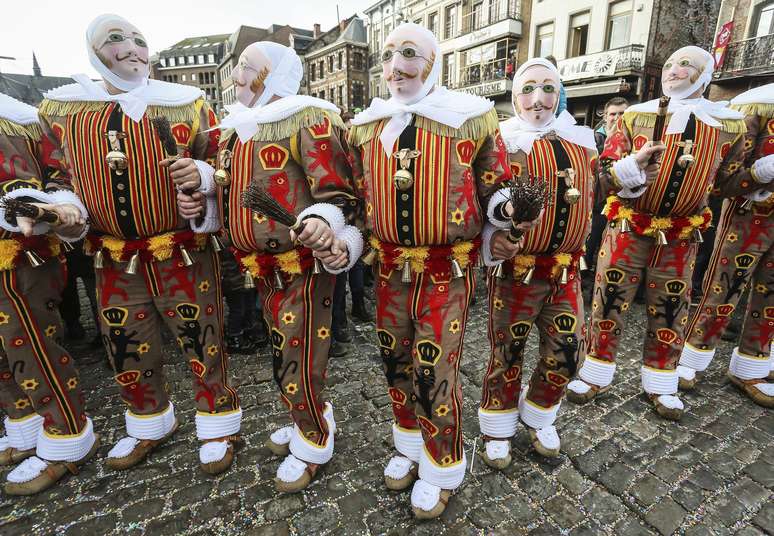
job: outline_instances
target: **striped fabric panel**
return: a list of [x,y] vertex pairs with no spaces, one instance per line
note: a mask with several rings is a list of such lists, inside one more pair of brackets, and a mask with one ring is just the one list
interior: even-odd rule
[[379,138],[385,122],[382,121],[375,135],[367,144],[367,162],[363,162],[371,172],[371,196],[373,208],[372,220],[374,233],[382,241],[394,243],[399,242],[397,231],[396,204],[397,191],[392,180],[398,165],[396,160],[386,155]]
[[422,153],[417,159],[414,192],[414,244],[447,244],[447,225],[449,214],[449,184],[451,145],[451,138],[442,136],[417,128],[416,147]]
[[231,166],[232,181],[230,186],[228,203],[229,209],[229,233],[235,247],[244,251],[255,251],[259,249],[255,241],[253,230],[253,213],[248,209],[241,207],[241,193],[246,190],[253,176],[253,164],[255,153],[254,143],[251,139],[244,145],[238,139],[234,145]]

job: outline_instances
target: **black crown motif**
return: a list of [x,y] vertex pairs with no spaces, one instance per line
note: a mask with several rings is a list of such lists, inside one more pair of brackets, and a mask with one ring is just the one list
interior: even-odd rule
[[128,316],[128,310],[124,308],[118,307],[111,307],[109,308],[103,309],[101,313],[107,324],[112,327],[119,327],[124,325]]
[[271,340],[273,348],[277,350],[281,350],[283,349],[286,337],[282,332],[275,328],[272,328],[271,333]]
[[561,333],[574,333],[577,320],[573,315],[567,313],[563,313],[554,317],[553,321],[557,329]]
[[396,340],[394,336],[386,330],[382,329],[377,329],[377,335],[380,346],[387,349],[394,349]]
[[755,260],[755,256],[747,253],[736,255],[735,259],[735,263],[737,267],[743,269],[747,269],[751,267]]
[[512,337],[516,339],[525,338],[528,334],[531,328],[531,324],[525,321],[521,321],[510,325],[510,330]]
[[427,365],[434,366],[441,356],[442,351],[440,346],[433,342],[428,340],[422,340],[417,345],[417,353],[419,357],[419,360],[422,365]]
[[611,268],[606,270],[605,274],[606,282],[614,284],[619,284],[625,278],[625,274],[621,269]]
[[673,295],[678,295],[683,293],[687,287],[687,283],[683,281],[679,280],[670,280],[665,283],[665,287],[668,294]]
[[187,321],[195,320],[198,318],[200,310],[200,306],[196,304],[190,303],[182,303],[176,306],[177,313],[179,314],[181,318]]

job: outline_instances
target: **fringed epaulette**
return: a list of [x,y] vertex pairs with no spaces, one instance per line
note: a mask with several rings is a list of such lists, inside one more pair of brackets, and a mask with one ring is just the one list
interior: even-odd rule
[[[655,124],[657,114],[650,112],[625,112],[622,119],[631,133],[635,126],[647,128],[652,128]],[[747,132],[746,124],[743,119],[716,119],[721,123],[720,130],[730,133],[738,134]],[[671,114],[667,114],[666,124],[668,124]]]
[[345,126],[341,118],[338,114],[332,112],[321,108],[311,106],[301,110],[290,116],[276,122],[259,124],[257,132],[252,139],[255,141],[278,141],[289,138],[303,128],[309,127],[320,124],[327,118],[330,122],[332,126],[343,129]]
[[[46,99],[41,103],[39,110],[40,114],[45,116],[58,117],[66,116],[84,112],[97,112],[105,108],[110,102],[104,101],[61,101]],[[193,122],[197,117],[200,109],[204,102],[204,99],[199,99],[184,105],[174,106],[149,105],[146,109],[145,115],[150,118],[164,116],[171,122],[176,123]]]
[[730,104],[729,107],[742,113],[747,116],[756,116],[768,118],[774,117],[774,104],[768,103],[752,103],[748,104]]
[[21,137],[37,141],[42,137],[42,131],[39,125],[35,123],[24,125],[19,124],[4,118],[0,118],[0,134],[7,136]]
[[[467,120],[457,129],[418,115],[415,116],[415,126],[441,136],[455,138],[479,140],[494,133],[499,128],[499,123],[496,110],[492,108],[484,114]],[[351,145],[356,146],[362,145],[374,138],[382,120],[377,120],[361,125],[354,125],[349,129],[348,140]]]

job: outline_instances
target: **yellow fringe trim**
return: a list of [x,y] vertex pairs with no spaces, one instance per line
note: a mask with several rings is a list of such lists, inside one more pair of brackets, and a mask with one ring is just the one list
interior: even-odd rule
[[[496,110],[494,108],[480,116],[466,120],[457,130],[453,128],[416,114],[415,126],[444,137],[479,140],[496,132],[499,126]],[[374,138],[382,120],[378,120],[361,125],[353,125],[348,132],[348,142],[354,146],[360,146]]]
[[[536,266],[536,256],[528,254],[518,254],[512,259],[514,278],[520,278],[525,275],[528,271]],[[558,278],[563,268],[568,267],[572,264],[572,255],[568,253],[558,253],[553,256],[554,264],[552,268],[552,277]]]
[[314,107],[308,107],[291,116],[276,122],[263,124],[258,125],[258,130],[252,139],[255,141],[278,141],[286,139],[297,133],[300,129],[310,127],[322,123],[327,118],[334,127],[342,128],[346,127],[339,115],[323,109]]
[[[623,120],[629,131],[632,132],[635,126],[650,128],[655,125],[657,114],[648,112],[628,112],[623,115]],[[720,130],[727,132],[739,134],[747,131],[746,125],[743,119],[718,119],[721,124]],[[664,125],[668,125],[671,114],[668,114]]]
[[[148,243],[148,251],[156,261],[163,261],[171,258],[177,245],[172,238],[180,231],[161,234],[146,239]],[[107,250],[114,261],[121,262],[121,259],[124,254],[124,248],[127,241],[111,236],[107,235],[102,238],[102,248]],[[203,249],[207,242],[208,234],[200,234],[198,233],[193,235],[197,250]],[[91,250],[91,246],[87,249]]]
[[737,105],[731,104],[729,107],[746,115],[752,115],[769,118],[774,117],[774,104],[760,103],[753,103],[751,104],[745,104]]
[[[426,272],[426,262],[430,254],[431,246],[416,246],[414,247],[397,247],[398,255],[394,260],[394,263],[401,266],[408,261],[413,273],[420,274]],[[451,251],[451,258],[457,261],[461,268],[464,269],[470,265],[471,258],[470,256],[474,247],[474,242],[470,241],[460,241],[452,246]],[[381,246],[381,242],[375,237],[371,235],[369,242],[373,250],[378,251],[378,258],[380,263],[385,263],[385,254]]]
[[[273,256],[281,272],[287,275],[299,275],[302,273],[300,256],[297,250],[293,249]],[[252,253],[241,258],[241,262],[247,271],[255,277],[262,275],[265,271],[258,261],[258,253]],[[265,270],[269,270],[268,266]]]
[[0,135],[21,137],[37,141],[42,137],[42,131],[39,125],[35,123],[24,125],[19,124],[3,118],[0,118]]
[[[67,102],[44,99],[39,108],[40,115],[57,117],[66,116],[84,112],[97,112],[103,110],[108,103],[104,101],[69,101]],[[169,121],[174,123],[191,122],[197,118],[198,111],[204,103],[204,99],[198,99],[186,105],[176,106],[167,106],[151,105],[147,107],[145,114],[148,118],[163,116],[167,117]]]
[[[12,239],[4,239],[0,241],[0,271],[4,271],[12,269],[16,266],[15,261],[17,257],[23,250],[23,244],[19,241]],[[60,254],[61,246],[59,239],[53,236],[48,237],[50,252],[50,257],[55,257]]]

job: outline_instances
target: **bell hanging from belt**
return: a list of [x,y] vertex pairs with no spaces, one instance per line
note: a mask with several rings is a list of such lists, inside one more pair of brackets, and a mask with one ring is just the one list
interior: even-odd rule
[[505,263],[498,263],[494,268],[492,275],[496,278],[500,279],[504,279],[505,277],[503,265]]
[[188,267],[192,266],[194,263],[194,261],[190,254],[187,250],[183,244],[179,244],[179,250],[185,266]]
[[219,186],[228,186],[231,182],[231,176],[229,171],[221,168],[216,170],[213,175],[214,182]]
[[458,279],[464,277],[464,273],[458,261],[454,257],[451,261],[451,270],[453,278]]
[[93,264],[95,269],[102,269],[104,264],[104,257],[102,249],[100,248],[94,253]]
[[522,284],[523,284],[527,285],[531,283],[532,277],[533,277],[535,268],[534,269],[534,266],[529,268],[525,274],[522,279]]
[[275,290],[285,290],[285,284],[281,274],[280,270],[275,268],[273,274],[273,285]]
[[668,245],[668,242],[665,233],[661,230],[657,230],[657,238],[656,242],[658,246],[663,246]]
[[411,283],[412,279],[412,269],[409,260],[406,260],[403,265],[401,279],[402,283]]
[[701,231],[697,228],[696,227],[693,231],[692,236],[693,242],[698,244],[702,244],[704,241]]
[[580,256],[578,262],[579,267],[579,271],[586,271],[589,269],[584,256]]
[[323,270],[321,261],[317,258],[314,258],[312,273],[315,275],[317,275],[321,274]]
[[248,270],[245,271],[243,286],[246,289],[251,289],[255,288],[255,285],[252,273]]
[[581,196],[581,192],[573,186],[567,189],[564,194],[564,198],[565,202],[571,205],[577,203]]
[[568,267],[564,266],[561,271],[560,282],[561,285],[565,285],[568,283],[569,279],[568,271]]
[[128,159],[125,153],[121,151],[116,150],[112,150],[106,155],[105,160],[110,169],[116,172],[117,175],[122,175],[128,166]]
[[132,275],[136,274],[139,266],[140,257],[139,252],[135,252],[131,257],[124,271],[126,274]]
[[372,266],[376,259],[377,255],[377,251],[375,248],[371,248],[361,259],[364,264],[368,266]]
[[631,228],[628,219],[625,218],[620,220],[620,232],[623,233],[627,233],[631,232]]
[[41,266],[45,262],[39,254],[32,250],[25,250],[24,252],[27,259],[32,267],[37,267]]
[[63,248],[65,252],[70,252],[74,250],[74,246],[69,242],[65,241],[61,241],[62,248]]
[[212,248],[215,252],[219,252],[223,251],[224,247],[223,243],[221,241],[218,237],[219,236],[212,234],[214,235],[210,235],[211,244]]

